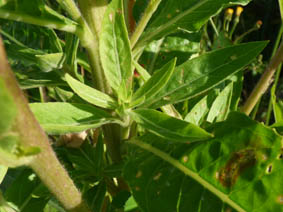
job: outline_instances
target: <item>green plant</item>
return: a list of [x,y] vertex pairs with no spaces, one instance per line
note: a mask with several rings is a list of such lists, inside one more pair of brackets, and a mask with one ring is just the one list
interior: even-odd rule
[[[192,0],[186,1],[136,0],[82,0],[57,0],[56,2],[37,0],[31,4],[29,0],[0,0],[1,30],[4,40],[0,48],[0,182],[6,177],[1,186],[5,194],[0,194],[0,211],[67,211],[76,212],[99,211],[256,211],[283,211],[283,199],[282,173],[283,165],[282,156],[283,108],[273,91],[272,100],[274,107],[275,123],[271,126],[266,126],[247,117],[269,85],[271,78],[283,57],[282,46],[277,49],[261,80],[243,107],[239,106],[243,81],[243,70],[257,57],[268,43],[264,41],[237,44],[242,40],[233,37],[239,16],[229,28],[232,17],[224,16],[222,31],[214,23],[213,17],[224,8],[235,5],[246,5],[250,0]],[[211,34],[207,28],[209,20],[215,31],[215,36],[210,40]],[[4,50],[4,44],[8,56],[7,60]]]

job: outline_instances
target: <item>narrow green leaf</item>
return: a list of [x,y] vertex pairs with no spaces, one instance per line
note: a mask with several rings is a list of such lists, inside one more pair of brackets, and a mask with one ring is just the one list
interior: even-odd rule
[[157,108],[167,104],[172,104],[189,99],[201,94],[222,82],[228,77],[236,73],[252,61],[262,50],[266,46],[267,42],[249,42],[251,43],[240,44],[207,53],[186,62],[176,68],[172,76],[166,86],[155,96],[149,99],[146,104],[141,105],[145,107]]
[[175,141],[188,143],[201,140],[204,140],[212,137],[212,135],[201,128],[193,124],[177,119],[155,110],[147,109],[137,109],[130,113],[130,114],[135,121],[143,127],[151,132],[160,136],[166,139]]
[[248,4],[249,0],[201,0],[190,0],[186,1],[180,0],[176,0],[174,1],[162,1],[156,13],[157,15],[153,17],[153,19],[142,36],[140,42],[139,42],[141,46],[148,42],[153,40],[158,39],[170,33],[174,33],[181,28],[185,29],[189,31],[198,31],[204,23],[206,23],[209,19],[211,17],[218,13],[224,5],[229,3],[244,4]]
[[232,82],[228,85],[227,85],[223,91],[219,93],[212,105],[208,114],[207,121],[212,123],[216,118],[216,121],[224,121],[227,117],[230,110],[230,106],[232,97],[233,89],[233,84]]
[[283,23],[283,0],[278,0],[279,5],[280,9],[281,16],[281,20]]
[[30,107],[36,118],[45,131],[50,134],[63,134],[71,132],[78,132],[92,128],[95,128],[107,123],[112,123],[116,121],[111,115],[104,111],[100,109],[93,107],[89,105],[83,104],[59,103],[31,103]]
[[28,23],[33,24],[44,26],[70,32],[75,33],[77,28],[77,23],[63,16],[51,8],[44,4],[44,0],[34,0],[32,6],[29,0],[16,0],[14,1],[6,1],[0,2],[0,17],[6,19],[17,21],[20,21]]
[[68,74],[66,74],[65,77],[66,80],[69,85],[74,91],[77,94],[83,99],[90,103],[103,108],[111,109],[115,109],[117,106],[117,104],[115,100],[106,94],[99,91],[80,82],[72,77]]
[[103,66],[106,78],[112,88],[116,91],[119,98],[123,101],[129,101],[130,94],[131,90],[131,79],[132,75],[131,58],[132,58],[130,44],[127,30],[124,18],[123,4],[123,0],[113,0],[108,6],[104,16],[100,38],[100,53],[102,65]]
[[166,84],[170,78],[174,70],[176,62],[176,57],[175,59],[164,65],[160,70],[156,71],[152,77],[147,81],[146,82],[143,86],[139,88],[133,96],[132,99],[133,102],[143,98],[145,102],[148,98],[158,93]]

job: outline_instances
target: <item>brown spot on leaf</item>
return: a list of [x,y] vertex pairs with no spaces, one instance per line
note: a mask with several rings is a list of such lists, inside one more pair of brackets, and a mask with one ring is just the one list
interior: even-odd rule
[[152,178],[154,179],[153,180],[157,181],[162,175],[162,173],[160,172]]
[[231,157],[227,163],[219,172],[219,180],[221,184],[225,187],[232,187],[236,182],[239,176],[248,168],[256,164],[256,157],[255,150],[253,149],[245,149],[237,152],[233,153]]
[[140,191],[140,187],[136,186],[135,189],[136,191]]
[[188,156],[183,156],[182,161],[185,163],[189,162],[188,161]]
[[136,175],[136,178],[140,178],[142,175],[142,171],[139,170]]
[[277,198],[277,202],[282,205],[283,205],[283,195],[279,195]]

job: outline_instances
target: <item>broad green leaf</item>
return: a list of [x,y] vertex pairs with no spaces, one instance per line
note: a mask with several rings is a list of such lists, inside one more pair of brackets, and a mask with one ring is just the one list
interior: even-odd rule
[[185,1],[181,0],[176,0],[174,1],[162,1],[157,11],[155,16],[152,18],[151,22],[143,34],[139,43],[143,45],[147,42],[160,38],[170,33],[174,33],[177,30],[181,28],[185,29],[189,31],[198,31],[204,23],[206,23],[209,19],[211,17],[220,11],[223,6],[229,3],[246,4],[250,1],[246,0],[239,1],[233,0],[189,0]]
[[104,16],[100,38],[100,53],[102,65],[105,73],[106,78],[110,85],[116,92],[119,98],[123,101],[128,102],[131,94],[131,79],[132,75],[131,58],[132,58],[130,44],[127,30],[124,18],[123,4],[123,0],[113,0],[108,6]]
[[[227,120],[213,125],[210,129],[216,137],[195,145],[175,144],[166,143],[162,139],[152,135],[146,135],[137,139],[141,141],[139,146],[151,152],[149,153],[140,150],[135,152],[129,159],[124,171],[124,175],[130,186],[136,201],[143,211],[162,211],[166,212],[175,211],[211,211],[219,212],[228,210],[233,211],[231,207],[237,208],[237,211],[250,211],[265,212],[282,211],[282,194],[283,190],[281,173],[283,169],[282,150],[282,137],[277,134],[271,129],[250,119],[244,115],[239,113],[234,112],[229,115]],[[172,166],[167,166],[169,161]],[[179,171],[185,172],[186,176]],[[162,159],[155,157],[159,155]],[[225,202],[231,204],[229,207]],[[131,140],[127,143],[131,144]]]
[[35,116],[37,120],[46,132],[50,134],[62,134],[72,132],[78,132],[92,128],[95,128],[107,123],[112,123],[116,121],[111,115],[106,112],[102,110],[89,105],[83,104],[79,104],[63,103],[57,102],[59,103],[31,103],[30,107]]
[[145,84],[137,90],[134,94],[132,98],[132,102],[138,101],[140,99],[144,99],[145,102],[149,97],[150,97],[158,93],[166,84],[172,75],[173,72],[175,67],[176,61],[176,59],[175,59],[164,65],[161,69],[154,73],[154,75],[148,80],[147,80]]
[[99,91],[80,82],[72,77],[68,74],[66,74],[65,77],[66,80],[69,85],[74,91],[75,93],[81,97],[81,98],[90,103],[103,108],[111,109],[115,109],[117,106],[117,104],[115,100],[106,94]]
[[227,85],[225,89],[221,92],[219,94],[216,98],[212,105],[208,114],[207,121],[212,123],[216,118],[216,121],[224,121],[227,117],[230,110],[230,106],[232,97],[233,89],[233,84],[231,81],[231,83]]
[[2,133],[6,132],[9,128],[10,129],[17,114],[17,108],[12,97],[11,96],[6,87],[5,84],[4,80],[0,78],[0,109],[1,107],[0,115],[1,119],[0,120],[0,139],[2,134]]
[[139,124],[143,127],[151,132],[160,136],[166,139],[175,141],[188,143],[201,140],[204,140],[212,137],[212,135],[201,128],[193,124],[177,119],[155,110],[147,109],[137,109],[130,113],[131,117]]
[[196,58],[192,59],[177,67],[176,68],[172,76],[166,86],[155,96],[149,99],[146,104],[141,105],[144,107],[157,108],[164,105],[180,102],[194,97],[201,94],[222,82],[228,77],[236,73],[252,61],[262,50],[266,46],[266,42],[251,42],[249,43],[241,44],[206,53]]
[[43,211],[44,208],[46,204],[49,200],[51,196],[46,187],[42,184],[40,180],[32,171],[28,169],[24,169],[19,175],[7,189],[4,196],[7,201],[12,203],[18,207],[20,212]]

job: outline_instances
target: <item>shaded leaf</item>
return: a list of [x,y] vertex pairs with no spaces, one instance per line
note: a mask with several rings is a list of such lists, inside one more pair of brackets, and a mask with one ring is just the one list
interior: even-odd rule
[[178,0],[173,1],[162,1],[155,15],[152,19],[151,22],[143,34],[139,43],[141,45],[145,43],[162,37],[170,33],[174,33],[178,28],[183,28],[189,31],[196,31],[200,29],[203,24],[207,22],[209,18],[219,12],[224,5],[230,3],[242,4],[246,4],[250,1],[246,0],[239,1],[233,0],[201,0],[203,1],[195,0],[190,0],[186,1]]
[[100,109],[85,104],[67,103],[59,103],[31,103],[30,107],[35,116],[37,120],[46,132],[52,134],[64,134],[70,132],[78,132],[92,128],[95,128],[107,123],[112,123],[116,121],[111,115],[104,111]]

